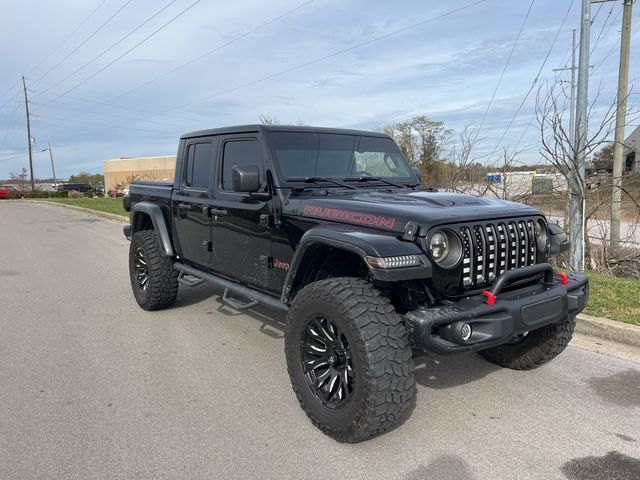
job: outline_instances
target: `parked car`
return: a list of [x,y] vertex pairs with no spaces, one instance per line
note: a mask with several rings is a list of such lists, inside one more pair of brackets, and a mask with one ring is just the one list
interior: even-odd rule
[[25,194],[24,190],[19,189],[13,185],[8,185],[0,185],[0,199],[23,198]]
[[105,193],[105,188],[103,184],[98,184],[94,186],[94,191],[96,194],[97,195],[103,196]]
[[184,135],[179,142],[174,182],[132,182],[123,203],[131,218],[123,233],[131,242],[129,253],[130,282],[136,302],[145,310],[165,309],[175,303],[179,282],[188,287],[206,282],[223,289],[222,301],[240,311],[262,304],[286,314],[285,355],[293,389],[305,413],[321,431],[340,441],[355,442],[381,434],[408,418],[416,401],[413,351],[453,354],[477,351],[489,362],[515,370],[530,370],[552,360],[564,350],[571,338],[578,313],[586,307],[589,283],[585,274],[555,272],[548,260],[570,246],[562,230],[532,206],[490,198],[436,191],[422,186],[419,172],[412,169],[391,137],[377,132],[323,128],[252,125],[207,130]]
[[63,183],[58,185],[57,189],[59,192],[66,191],[71,191],[86,192],[91,190],[91,186],[87,183]]

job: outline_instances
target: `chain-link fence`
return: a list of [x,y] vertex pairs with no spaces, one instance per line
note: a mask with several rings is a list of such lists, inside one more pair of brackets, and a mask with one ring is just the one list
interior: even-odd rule
[[[620,246],[614,249],[610,247],[612,191],[612,180],[609,175],[588,178],[585,202],[585,223],[586,227],[585,250],[585,268],[604,273],[640,279],[640,175],[630,175],[623,178],[620,231]],[[495,182],[495,185],[465,185],[461,185],[456,190],[502,198],[530,205],[542,211],[549,220],[557,223],[567,231],[569,224],[569,192],[565,182],[559,181],[555,176],[549,177],[534,174],[526,175],[520,173],[511,177],[487,178],[487,182]],[[563,266],[568,266],[566,259],[558,259]]]

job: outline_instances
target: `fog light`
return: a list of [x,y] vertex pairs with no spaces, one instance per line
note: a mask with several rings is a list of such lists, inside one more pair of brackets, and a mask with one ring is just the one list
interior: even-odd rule
[[465,342],[469,340],[472,334],[472,328],[468,323],[464,323],[461,328],[460,330],[460,334],[463,341],[465,341]]

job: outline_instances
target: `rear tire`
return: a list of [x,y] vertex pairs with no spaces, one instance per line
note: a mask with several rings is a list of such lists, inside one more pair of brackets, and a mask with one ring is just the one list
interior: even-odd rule
[[355,278],[334,278],[315,282],[302,289],[292,302],[285,333],[285,351],[288,369],[294,391],[303,409],[314,425],[331,437],[341,442],[358,442],[378,435],[402,423],[410,414],[415,404],[414,362],[406,331],[401,318],[386,297],[367,281]]
[[156,232],[152,230],[144,230],[135,233],[132,237],[129,253],[129,268],[131,284],[134,296],[139,305],[145,310],[157,310],[167,308],[174,304],[178,290],[178,273],[173,267],[172,257],[163,255]]
[[539,367],[550,361],[560,354],[568,345],[572,337],[576,322],[576,316],[568,316],[564,321],[546,326],[530,332],[519,342],[505,344],[477,352],[490,362],[504,367],[516,370],[527,370]]

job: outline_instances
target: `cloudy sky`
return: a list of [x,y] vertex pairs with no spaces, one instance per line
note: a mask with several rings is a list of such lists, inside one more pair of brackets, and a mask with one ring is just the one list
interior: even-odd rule
[[[179,135],[188,131],[234,124],[257,123],[259,114],[270,114],[283,123],[373,129],[423,113],[458,132],[466,126],[479,127],[532,1],[528,0],[387,0],[94,0],[3,0],[0,5],[0,179],[27,166],[25,119],[21,77],[26,75],[37,152],[51,143],[59,177],[83,171],[102,172],[101,160],[126,156],[174,155]],[[552,69],[565,65],[569,59],[572,29],[579,28],[581,0],[535,0],[481,130],[475,155],[486,160],[497,147],[519,147],[524,162],[538,161],[539,139],[535,126],[526,127],[533,119],[535,95],[539,83],[568,80],[569,72],[554,73]],[[616,88],[622,1],[593,4],[591,97],[601,90],[596,116],[612,102]],[[636,87],[640,81],[639,11],[634,13],[630,78]],[[35,177],[51,176],[47,152],[34,153]],[[528,98],[524,99],[541,69],[541,74]]]

